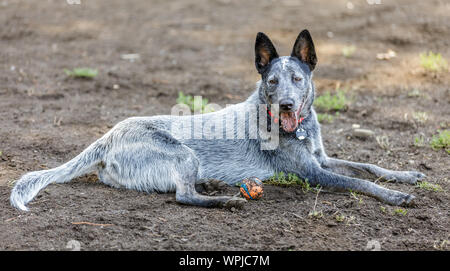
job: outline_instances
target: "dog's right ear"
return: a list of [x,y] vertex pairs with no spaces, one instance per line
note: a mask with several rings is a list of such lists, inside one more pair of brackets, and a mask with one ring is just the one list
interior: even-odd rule
[[258,71],[258,73],[262,74],[266,69],[270,63],[273,59],[278,58],[278,55],[274,46],[271,41],[264,33],[260,32],[257,35],[255,45],[255,62],[256,68]]

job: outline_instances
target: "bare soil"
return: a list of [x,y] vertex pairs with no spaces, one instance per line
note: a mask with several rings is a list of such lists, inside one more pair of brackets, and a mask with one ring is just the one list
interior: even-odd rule
[[[449,250],[449,155],[443,150],[431,150],[429,141],[436,131],[449,126],[450,108],[449,72],[428,72],[420,65],[419,54],[426,51],[440,52],[448,61],[450,54],[450,4],[445,1],[381,1],[381,5],[369,5],[367,1],[326,1],[212,0],[155,1],[133,0],[81,1],[81,5],[70,5],[60,0],[38,1],[9,0],[0,2],[0,194],[0,250],[65,250],[70,239],[79,241],[83,250],[365,250],[368,242],[375,239],[383,250]],[[319,62],[314,76],[318,95],[338,87],[348,89],[352,99],[348,109],[336,116],[333,122],[322,125],[325,148],[330,156],[356,161],[368,162],[396,170],[419,170],[427,175],[426,181],[440,185],[444,191],[428,191],[412,185],[385,183],[387,187],[414,194],[417,198],[416,206],[399,210],[368,197],[343,194],[318,193],[304,191],[299,187],[278,187],[266,185],[264,199],[247,203],[243,210],[206,209],[176,204],[173,194],[150,194],[110,188],[98,182],[95,175],[80,178],[68,184],[49,185],[30,205],[31,212],[21,213],[9,206],[9,196],[13,181],[26,172],[58,166],[76,155],[118,122],[128,117],[169,113],[180,91],[193,95],[201,95],[222,106],[242,101],[253,91],[258,75],[254,66],[254,39],[258,30],[269,34],[281,55],[288,55],[297,35],[304,27],[309,29],[315,41]],[[77,67],[97,68],[100,74],[92,80],[68,78],[62,70]],[[351,136],[352,123],[375,131],[375,136],[364,140]],[[389,60],[377,60],[376,55],[392,49],[398,56]],[[342,49],[353,44],[357,50],[349,57],[343,57]],[[121,54],[137,53],[141,57],[134,62],[122,59]],[[427,112],[428,119],[423,123],[413,117],[416,112]],[[426,139],[423,147],[414,146],[414,138],[421,135]],[[376,136],[389,139],[385,145],[377,143]],[[239,190],[231,186],[225,193],[232,194]],[[321,215],[308,215],[314,210]]]

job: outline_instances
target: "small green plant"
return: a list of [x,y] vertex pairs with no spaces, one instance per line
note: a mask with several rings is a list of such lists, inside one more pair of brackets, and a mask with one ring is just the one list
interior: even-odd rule
[[449,241],[447,240],[443,240],[441,241],[435,241],[433,245],[433,249],[434,248],[438,250],[444,250],[448,249],[448,247]]
[[376,141],[381,148],[387,151],[389,151],[391,148],[392,147],[388,136],[384,135],[382,136],[376,136]]
[[338,214],[335,216],[336,221],[339,222],[343,222],[344,221],[346,217],[344,215]]
[[433,184],[426,181],[421,181],[416,183],[416,187],[422,189],[430,191],[438,192],[442,192],[443,190],[441,186],[437,184]]
[[316,208],[319,194],[321,190],[322,189],[318,189],[318,191],[317,191],[314,205],[313,209],[308,215],[309,217],[318,218],[322,218],[324,216],[322,211],[317,211]]
[[381,212],[386,213],[386,207],[382,206],[380,206],[380,208]]
[[65,72],[67,76],[79,78],[86,78],[91,79],[97,76],[98,75],[98,71],[96,69],[86,68],[75,68],[72,70],[64,69],[64,73]]
[[433,136],[431,141],[430,144],[433,150],[444,149],[449,155],[450,153],[450,130],[446,130],[442,131],[438,130],[438,134]]
[[323,216],[323,212],[321,211],[316,211],[315,210],[311,211],[308,215],[309,217],[318,218],[322,218]]
[[444,70],[448,69],[448,64],[446,60],[442,57],[440,53],[434,53],[431,51],[427,52],[429,53],[424,53],[420,54],[420,61],[421,65],[425,70],[438,72]]
[[354,222],[355,222],[356,217],[354,216],[349,216],[347,219],[346,224],[347,226]]
[[350,196],[355,199],[358,200],[358,203],[361,204],[363,203],[363,199],[361,195],[358,193],[351,190],[350,191]]
[[322,123],[333,123],[334,119],[334,118],[331,114],[325,113],[317,113],[317,117],[319,122]]
[[428,119],[428,114],[425,112],[414,112],[412,115],[413,119],[420,123],[425,123]]
[[405,216],[407,214],[407,210],[406,209],[398,208],[394,210],[394,214],[399,215]]
[[422,94],[420,90],[416,88],[412,90],[407,93],[407,96],[412,98],[414,97],[418,97],[422,96]]
[[179,104],[186,104],[191,110],[193,112],[209,113],[214,111],[214,110],[210,104],[208,104],[208,99],[204,98],[197,98],[193,97],[190,95],[185,95],[181,90],[176,101]]
[[349,45],[351,46],[344,46],[342,49],[342,55],[347,58],[352,56],[356,50],[356,47],[353,45]]
[[326,92],[322,95],[317,97],[314,102],[314,106],[319,110],[327,112],[336,111],[341,111],[345,109],[347,109],[346,108],[350,102],[344,90],[337,89],[336,93],[334,94],[329,93],[331,92]]
[[414,146],[418,147],[422,147],[425,146],[425,139],[421,134],[420,136],[416,136],[414,139]]

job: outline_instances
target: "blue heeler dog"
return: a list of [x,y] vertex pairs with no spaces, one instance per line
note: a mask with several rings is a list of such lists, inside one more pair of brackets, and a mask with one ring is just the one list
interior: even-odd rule
[[[97,172],[101,182],[111,186],[150,192],[176,192],[176,200],[180,203],[208,207],[241,207],[245,200],[235,196],[208,196],[197,191],[202,184],[219,180],[231,185],[253,175],[264,181],[278,172],[292,173],[308,181],[313,187],[318,185],[329,191],[353,191],[374,197],[381,201],[394,205],[410,205],[415,196],[386,188],[364,179],[381,179],[413,184],[426,176],[422,173],[411,171],[392,171],[369,164],[351,162],[328,157],[325,153],[321,137],[320,128],[313,106],[315,92],[312,76],[317,60],[312,38],[307,30],[303,30],[297,37],[290,56],[279,57],[270,39],[263,33],[257,33],[255,48],[255,64],[261,78],[255,91],[246,101],[212,113],[183,116],[172,115],[147,117],[133,117],[121,122],[69,162],[53,169],[32,172],[25,175],[15,184],[10,199],[12,206],[27,211],[26,205],[44,188],[51,183],[63,183],[90,172]],[[253,111],[260,110],[255,119],[249,117]],[[242,112],[246,112],[244,121],[237,121]],[[277,142],[271,147],[264,147],[268,141]],[[252,135],[251,128],[257,127],[257,136]]]

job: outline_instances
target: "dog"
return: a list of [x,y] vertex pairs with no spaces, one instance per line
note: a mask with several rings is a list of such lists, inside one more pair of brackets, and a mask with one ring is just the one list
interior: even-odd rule
[[[211,113],[184,116],[168,115],[145,117],[132,117],[119,123],[103,136],[70,161],[56,168],[32,172],[24,175],[15,183],[10,198],[11,205],[23,211],[28,210],[26,206],[43,188],[52,183],[66,183],[79,176],[96,171],[100,181],[110,186],[148,192],[175,192],[176,201],[182,204],[210,207],[242,207],[246,200],[237,196],[210,196],[198,192],[199,186],[216,179],[231,185],[253,175],[264,181],[278,172],[291,173],[307,181],[313,186],[319,186],[328,191],[345,192],[352,191],[368,195],[388,204],[399,206],[411,205],[415,197],[409,194],[385,188],[366,179],[386,180],[412,184],[425,177],[422,173],[414,171],[393,171],[369,164],[352,162],[328,157],[323,147],[320,128],[313,105],[315,90],[312,79],[317,60],[314,44],[309,31],[305,29],[299,33],[290,56],[279,56],[271,40],[263,33],[257,33],[255,45],[255,64],[257,72],[261,75],[261,80],[257,82],[256,89],[246,101]],[[263,108],[255,118],[246,117],[244,121],[226,126],[223,131],[219,129],[226,118],[236,120],[240,112],[248,112],[250,108]],[[249,126],[255,127],[256,120],[258,133],[254,137],[248,130]],[[215,123],[210,130],[204,129],[209,123]],[[220,137],[225,134],[231,135],[231,139]],[[277,142],[271,148],[267,141]],[[200,136],[191,135],[201,130]],[[201,124],[194,130],[195,123]]]

